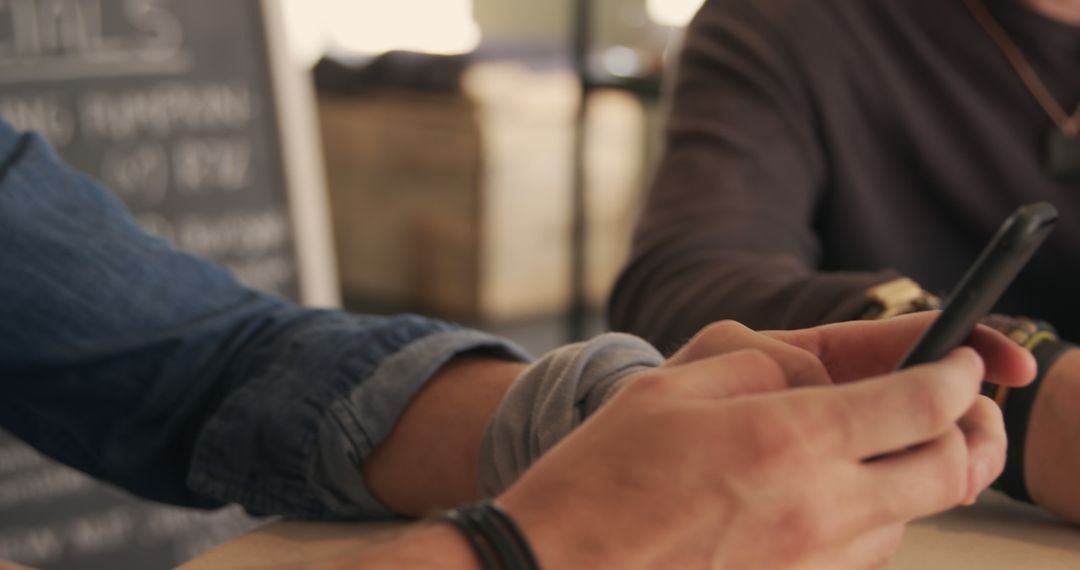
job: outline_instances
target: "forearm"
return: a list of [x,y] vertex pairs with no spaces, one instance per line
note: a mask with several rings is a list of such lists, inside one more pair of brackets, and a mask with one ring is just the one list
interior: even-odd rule
[[530,365],[478,357],[460,357],[443,368],[411,402],[389,436],[363,466],[366,483],[383,504],[400,513],[418,516],[502,492],[538,459],[592,415],[632,375],[661,365],[662,359],[655,349],[640,339],[626,335],[605,334],[585,342],[564,346],[548,353]]
[[417,516],[477,499],[480,495],[477,476],[481,440],[492,415],[509,387],[526,366],[520,363],[473,357],[461,357],[447,364],[417,395],[409,405],[389,436],[363,466],[364,477],[373,493],[385,505],[399,513]]
[[392,515],[368,493],[359,468],[386,437],[412,398],[444,364],[459,354],[479,351],[521,361],[527,356],[504,340],[437,321],[409,315],[377,317],[307,309],[244,287],[213,262],[180,252],[140,229],[119,201],[95,182],[63,166],[40,138],[18,135],[0,120],[0,223],[8,238],[0,241],[0,296],[8,301],[0,309],[0,373],[4,386],[0,423],[52,457],[133,492],[160,501],[204,508],[237,501],[253,512],[308,518],[362,518]]
[[669,354],[704,326],[719,320],[735,320],[755,329],[795,329],[858,318],[868,305],[866,292],[871,286],[887,281],[896,276],[894,272],[821,272],[793,256],[773,254],[725,254],[719,242],[712,248],[688,242],[654,250],[635,258],[620,277],[612,298],[610,318],[614,328],[641,335]]

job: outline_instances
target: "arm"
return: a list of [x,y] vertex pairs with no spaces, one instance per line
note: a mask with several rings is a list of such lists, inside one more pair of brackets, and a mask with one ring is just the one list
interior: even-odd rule
[[50,456],[138,494],[163,502],[205,507],[236,501],[254,512],[313,518],[381,517],[392,514],[368,489],[360,469],[385,438],[415,393],[448,362],[462,354],[522,360],[521,352],[506,342],[478,332],[414,316],[371,317],[303,308],[241,286],[219,266],[177,251],[138,228],[119,202],[90,180],[66,168],[36,136],[20,136],[0,120],[0,327],[0,377],[3,383],[0,424]]
[[1077,477],[1080,472],[1080,419],[1076,413],[1077,405],[1080,401],[1080,349],[1072,348],[1063,354],[1046,373],[1034,398],[1026,433],[1022,467],[1027,490],[1034,502],[1053,512],[1074,522],[1080,522],[1080,493],[1077,488]]
[[865,306],[864,291],[872,285],[896,277],[891,273],[820,273],[821,247],[813,229],[815,206],[827,184],[826,155],[814,126],[815,104],[803,81],[805,71],[783,39],[777,15],[764,13],[752,2],[738,0],[709,0],[690,27],[678,71],[668,125],[667,146],[636,231],[631,258],[618,281],[611,301],[610,318],[615,328],[642,335],[667,353],[714,320],[733,319],[755,328],[797,328],[856,317]]
[[[693,339],[686,352],[659,368],[638,374],[589,420],[554,447],[496,501],[516,518],[544,568],[682,568],[877,567],[896,549],[906,521],[971,501],[1001,469],[1005,448],[1001,419],[992,402],[976,395],[983,376],[1016,387],[1034,373],[1032,359],[1000,335],[982,328],[972,336],[971,346],[933,364],[888,374],[929,320],[927,314],[876,323],[849,323],[805,331],[758,334],[727,324],[711,327]],[[479,568],[461,539],[445,525],[423,524],[392,538],[360,546],[329,561],[310,561],[304,569],[387,568]],[[783,389],[821,371],[842,385]]]
[[482,437],[491,417],[509,387],[525,368],[524,364],[469,358],[451,362],[412,401],[388,438],[364,466],[364,476],[372,490],[386,506],[399,513],[422,516],[436,509],[444,509],[479,498],[478,469]]
[[1035,503],[1058,515],[1075,522],[1080,522],[1080,496],[1074,484],[1080,471],[1080,440],[1076,436],[1080,431],[1080,419],[1075,412],[1076,402],[1080,401],[1080,350],[1074,344],[1057,339],[1051,330],[1031,320],[995,316],[988,321],[1005,333],[1016,343],[1029,349],[1038,364],[1039,374],[1032,386],[1019,390],[995,390],[994,397],[1002,407],[1008,434],[1009,460],[997,487],[1013,498]]
[[[752,3],[739,0],[709,0],[690,27],[673,97],[666,150],[636,232],[631,257],[613,292],[609,315],[613,327],[642,335],[668,353],[701,327],[720,319],[735,319],[755,328],[796,328],[813,324],[857,318],[866,306],[865,291],[898,275],[891,272],[824,272],[819,240],[814,230],[815,204],[823,198],[830,184],[826,148],[813,124],[819,113],[803,78],[807,68],[800,66],[777,23],[779,16],[757,12]],[[1080,494],[1072,483],[1080,471],[1080,415],[1073,413],[1080,394],[1080,357],[1069,356],[1049,370],[1035,399],[1025,445],[1011,445],[1012,465],[1022,464],[1028,491],[1037,504],[1073,520],[1080,520]],[[1006,411],[1012,425],[1018,422],[1015,407]],[[1014,497],[1025,486],[1006,487]]]

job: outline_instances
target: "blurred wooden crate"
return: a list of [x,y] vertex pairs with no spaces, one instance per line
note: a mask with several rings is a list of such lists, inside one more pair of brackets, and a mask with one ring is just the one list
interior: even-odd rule
[[[570,73],[537,72],[514,66],[488,65],[469,71],[464,95],[425,94],[384,91],[349,97],[320,95],[320,112],[335,235],[344,297],[349,308],[417,311],[458,320],[508,321],[555,313],[565,308],[568,296],[568,239],[573,132],[577,87]],[[625,254],[640,178],[644,126],[640,108],[630,96],[608,92],[591,101],[589,138],[590,206],[590,298],[601,303]]]

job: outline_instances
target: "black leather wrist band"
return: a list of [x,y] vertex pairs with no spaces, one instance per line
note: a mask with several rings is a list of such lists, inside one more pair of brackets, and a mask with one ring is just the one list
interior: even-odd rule
[[1067,342],[1056,340],[1049,340],[1039,343],[1031,349],[1038,364],[1038,372],[1033,384],[1024,388],[1010,390],[1003,411],[1008,441],[1008,452],[1005,469],[999,481],[1001,490],[1011,497],[1022,501],[1033,502],[1027,490],[1024,474],[1025,445],[1032,408],[1045,375],[1060,356],[1075,346]]
[[511,517],[488,499],[452,509],[442,514],[439,519],[451,524],[460,530],[470,544],[485,570],[540,570],[540,567],[525,537]]

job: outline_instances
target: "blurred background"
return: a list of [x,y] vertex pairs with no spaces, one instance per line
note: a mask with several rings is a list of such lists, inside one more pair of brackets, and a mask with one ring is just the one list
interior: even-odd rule
[[599,0],[591,1],[403,0],[390,5],[372,0],[289,0],[285,12],[296,65],[313,71],[343,301],[348,309],[363,311],[416,311],[461,321],[514,336],[535,352],[600,331],[598,311],[623,258],[640,192],[656,150],[664,62],[672,55],[680,31],[702,0]]
[[[416,312],[453,320],[512,337],[535,354],[603,330],[602,305],[627,249],[630,231],[659,143],[665,79],[683,27],[703,0],[12,0],[0,2],[0,115],[18,127],[45,135],[66,161],[110,186],[146,227],[183,249],[216,259],[253,286],[310,304],[337,305],[359,312]],[[47,460],[0,432],[0,557],[45,569],[169,568],[260,523],[235,508],[211,513],[150,505]]]

